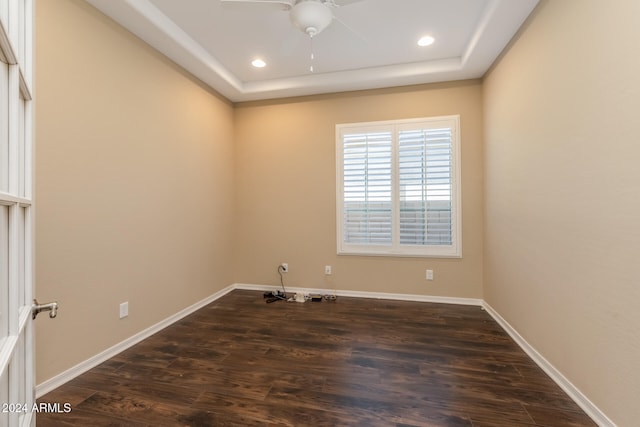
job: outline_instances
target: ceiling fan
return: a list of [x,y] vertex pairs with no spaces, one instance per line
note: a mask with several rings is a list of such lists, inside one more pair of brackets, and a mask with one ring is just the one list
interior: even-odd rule
[[291,21],[293,25],[312,38],[320,33],[330,25],[334,19],[338,19],[333,15],[332,9],[333,9],[363,0],[219,0],[223,3],[243,3],[266,4],[273,4],[281,6],[285,11],[289,11]]

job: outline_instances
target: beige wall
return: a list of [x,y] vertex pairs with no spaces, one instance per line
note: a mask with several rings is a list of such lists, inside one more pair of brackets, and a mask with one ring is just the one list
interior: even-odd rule
[[485,150],[485,299],[505,317],[531,344],[619,426],[636,426],[640,417],[640,271],[637,258],[640,253],[640,143],[640,58],[637,54],[637,43],[640,38],[640,1],[561,0],[541,2],[533,20],[484,83],[486,145]]
[[[36,201],[37,205],[36,296],[42,301],[57,299],[61,307],[56,321],[37,321],[37,382],[42,382],[196,302],[233,283],[231,262],[233,185],[233,107],[204,88],[156,52],[81,0],[38,0],[36,11]],[[118,320],[119,303],[129,301],[130,317]]]
[[[285,278],[285,284],[301,287],[477,298],[482,298],[482,139],[481,86],[479,80],[453,83],[265,102],[239,104],[235,112],[237,213],[236,222],[235,278],[237,282],[253,284],[279,284],[277,266],[282,262],[289,262],[290,271]],[[463,259],[400,258],[343,256],[336,256],[336,213],[335,124],[344,123],[445,115],[461,114],[463,243]],[[426,268],[434,270],[435,281],[425,281]],[[324,275],[324,265],[333,266],[333,276]]]

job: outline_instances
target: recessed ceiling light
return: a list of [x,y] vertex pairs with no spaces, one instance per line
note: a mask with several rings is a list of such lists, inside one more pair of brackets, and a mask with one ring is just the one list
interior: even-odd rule
[[418,40],[418,45],[424,47],[424,46],[428,46],[434,43],[435,41],[434,37],[430,36],[424,36]]
[[254,67],[258,68],[262,68],[266,66],[266,62],[261,59],[256,59],[251,62],[251,63]]

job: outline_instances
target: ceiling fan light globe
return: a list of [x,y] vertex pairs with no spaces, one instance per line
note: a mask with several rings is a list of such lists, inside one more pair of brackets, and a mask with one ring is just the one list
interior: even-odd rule
[[333,16],[331,11],[328,6],[320,2],[311,0],[305,0],[296,4],[292,9],[290,13],[290,20],[299,29],[312,37],[320,33],[332,22]]

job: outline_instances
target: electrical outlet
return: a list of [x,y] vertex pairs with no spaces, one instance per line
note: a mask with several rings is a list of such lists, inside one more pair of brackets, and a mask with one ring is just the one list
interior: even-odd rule
[[121,319],[128,316],[128,301],[120,304],[119,309],[120,307],[120,313],[119,315],[120,319]]
[[430,281],[434,280],[434,274],[433,270],[428,270],[430,269],[426,270],[426,280],[430,280]]
[[325,275],[331,275],[332,273],[332,267],[330,265],[326,265],[325,268]]
[[284,273],[288,273],[289,271],[288,263],[281,263],[280,266],[281,267],[280,270]]

